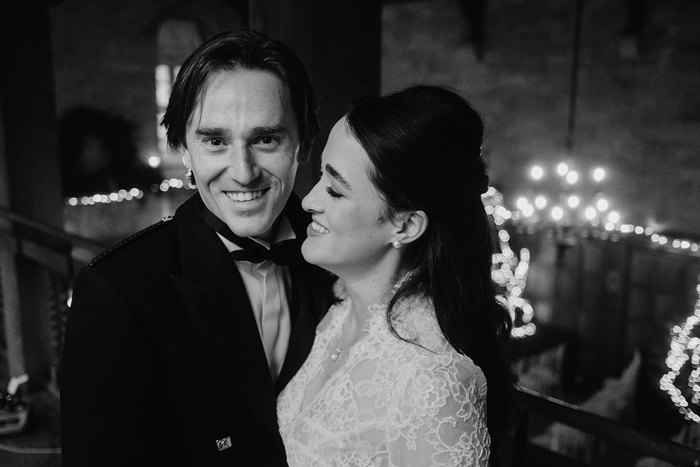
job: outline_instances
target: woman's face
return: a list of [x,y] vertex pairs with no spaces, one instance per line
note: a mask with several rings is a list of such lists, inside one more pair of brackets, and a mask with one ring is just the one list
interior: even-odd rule
[[321,168],[321,178],[302,202],[303,209],[312,214],[313,221],[308,228],[308,236],[302,246],[302,253],[307,261],[328,270],[341,277],[348,274],[366,274],[382,264],[391,250],[392,237],[397,229],[386,216],[386,202],[382,199],[370,180],[368,175],[371,162],[366,152],[346,127],[346,121],[343,117],[332,129],[322,155]]

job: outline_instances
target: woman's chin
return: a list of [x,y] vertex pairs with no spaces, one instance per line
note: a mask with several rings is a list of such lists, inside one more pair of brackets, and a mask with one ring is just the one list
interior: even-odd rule
[[306,262],[312,264],[323,267],[321,259],[319,253],[319,248],[313,246],[313,238],[312,240],[308,236],[302,244],[301,248],[301,252]]

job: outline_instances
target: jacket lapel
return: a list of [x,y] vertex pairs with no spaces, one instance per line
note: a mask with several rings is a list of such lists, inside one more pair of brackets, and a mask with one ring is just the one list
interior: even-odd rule
[[211,358],[243,398],[243,404],[253,411],[264,427],[272,434],[277,435],[275,398],[266,358],[244,285],[237,269],[224,245],[212,230],[202,221],[201,212],[203,205],[198,195],[194,195],[177,212],[175,217],[180,238],[181,275],[173,275],[172,281],[199,335],[206,344]]
[[279,394],[289,381],[296,373],[306,359],[314,341],[316,324],[319,322],[315,312],[316,307],[312,299],[313,292],[310,281],[308,266],[303,264],[289,266],[292,287],[290,301],[290,312],[293,317],[293,325],[285,360],[275,384],[275,394]]
[[[291,281],[290,312],[292,319],[292,330],[285,360],[275,384],[275,394],[279,394],[299,369],[307,357],[313,345],[316,327],[324,310],[321,309],[323,293],[325,282],[317,280],[322,278],[321,270],[305,262],[300,254],[300,261],[289,266]],[[307,236],[306,230],[310,221],[310,216],[304,212],[298,199],[293,193],[285,208],[285,213],[291,224],[296,236],[299,249]]]

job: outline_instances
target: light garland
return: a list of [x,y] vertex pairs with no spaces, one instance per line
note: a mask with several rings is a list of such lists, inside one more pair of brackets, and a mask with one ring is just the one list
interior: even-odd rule
[[[608,222],[602,224],[599,222],[593,221],[587,224],[579,226],[579,236],[584,238],[589,236],[605,240],[610,239],[614,241],[619,240],[619,234],[628,235],[634,235],[638,237],[646,237],[651,244],[652,247],[665,249],[677,253],[683,253],[690,254],[694,256],[700,256],[700,243],[689,239],[669,236],[656,233],[653,228],[640,226],[631,224],[619,224]],[[514,224],[519,225],[519,216],[516,211],[512,216]]]
[[[115,192],[109,193],[100,193],[89,196],[75,197],[66,198],[66,204],[71,206],[118,203],[120,202],[143,198],[144,192],[136,187],[129,189],[121,189]],[[172,189],[190,189],[183,180],[174,178],[164,180],[159,184],[152,184],[151,191],[155,193],[160,192],[166,192]]]
[[530,252],[526,248],[521,249],[519,258],[509,245],[510,235],[505,228],[499,227],[512,217],[510,211],[503,207],[503,196],[494,187],[490,187],[482,197],[486,212],[498,228],[497,234],[500,248],[500,252],[492,254],[492,279],[501,289],[503,293],[496,295],[499,302],[509,311],[513,324],[511,336],[515,338],[521,338],[533,335],[537,328],[532,321],[534,314],[533,306],[521,296],[525,290],[530,258]]
[[[672,401],[684,418],[696,423],[700,422],[700,416],[690,408],[690,404],[696,406],[700,403],[700,338],[690,336],[693,329],[700,321],[700,282],[696,288],[699,297],[696,303],[693,315],[687,318],[685,323],[681,326],[676,325],[671,330],[671,345],[665,362],[670,371],[662,376],[660,380],[660,388],[669,394]],[[679,388],[674,384],[682,369],[690,361],[691,368],[687,385],[693,393],[689,403]]]

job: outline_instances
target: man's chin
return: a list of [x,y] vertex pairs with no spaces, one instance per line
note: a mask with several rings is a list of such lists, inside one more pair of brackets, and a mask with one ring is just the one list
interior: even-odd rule
[[237,216],[235,217],[226,219],[225,222],[234,234],[240,237],[257,237],[264,238],[267,236],[274,225],[274,219],[270,220],[266,218],[264,219],[259,219],[242,216]]

